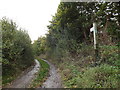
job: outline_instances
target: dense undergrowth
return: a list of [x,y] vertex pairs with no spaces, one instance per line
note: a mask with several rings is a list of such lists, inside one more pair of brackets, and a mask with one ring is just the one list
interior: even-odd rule
[[104,46],[99,46],[99,65],[95,66],[93,64],[95,63],[94,59],[94,55],[91,53],[95,51],[94,50],[92,47],[93,46],[84,46],[79,50],[78,51],[78,55],[74,57],[72,57],[68,55],[67,56],[62,58],[62,61],[64,61],[58,64],[60,65],[56,64],[59,62],[56,60],[51,62],[55,63],[61,73],[62,77],[63,84],[65,88],[119,88],[120,75],[119,72],[120,64],[119,60],[120,60],[118,53],[118,47],[116,46],[110,46],[106,45]]
[[30,88],[36,88],[41,87],[42,84],[46,79],[49,73],[49,68],[50,68],[47,62],[44,61],[38,58],[37,59],[40,63],[40,69],[38,73],[36,78],[35,78],[30,86]]

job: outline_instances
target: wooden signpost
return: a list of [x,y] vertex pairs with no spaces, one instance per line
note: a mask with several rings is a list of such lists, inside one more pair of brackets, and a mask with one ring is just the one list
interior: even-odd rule
[[97,25],[95,21],[93,24],[93,26],[90,30],[90,32],[93,32],[94,40],[94,45],[95,57],[95,61],[97,65],[98,58],[98,54],[97,41],[97,35],[96,37],[97,31]]

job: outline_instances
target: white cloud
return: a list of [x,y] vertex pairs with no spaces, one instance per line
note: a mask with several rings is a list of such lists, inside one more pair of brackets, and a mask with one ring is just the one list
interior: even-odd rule
[[32,40],[36,40],[39,36],[45,35],[46,32],[47,34],[47,27],[45,26],[49,25],[49,22],[52,18],[51,14],[52,15],[54,15],[57,10],[58,5],[60,2],[60,0],[0,0],[0,17],[1,19],[4,15],[5,16],[10,19],[11,19],[17,23],[17,25],[27,30]]

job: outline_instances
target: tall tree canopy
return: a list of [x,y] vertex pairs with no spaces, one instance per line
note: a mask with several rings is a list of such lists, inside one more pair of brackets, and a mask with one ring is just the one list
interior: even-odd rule
[[78,48],[77,44],[84,43],[91,44],[90,41],[91,36],[90,31],[91,26],[92,28],[92,23],[95,22],[97,22],[98,26],[98,32],[99,40],[99,44],[109,44],[113,42],[117,42],[118,38],[118,33],[117,31],[120,27],[119,19],[120,12],[119,14],[120,10],[119,8],[120,4],[116,2],[117,3],[111,2],[81,2],[79,3],[61,2],[59,6],[58,7],[57,12],[54,17],[53,15],[52,21],[50,21],[50,25],[48,26],[49,32],[49,34],[47,34],[47,39],[48,51],[52,52],[53,54],[55,53],[59,53],[58,57],[61,53],[62,53],[60,49],[70,51],[68,52],[75,53],[77,48]]

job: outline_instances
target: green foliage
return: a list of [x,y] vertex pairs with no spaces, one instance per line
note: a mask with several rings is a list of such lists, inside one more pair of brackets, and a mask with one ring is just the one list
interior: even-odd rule
[[71,64],[73,63],[67,63],[65,64],[64,62],[64,68],[66,69],[62,70],[62,75],[64,83],[64,87],[67,88],[118,88],[119,86],[119,82],[120,78],[119,73],[119,68],[115,66],[111,66],[107,64],[103,64],[99,66],[95,67],[84,67],[83,69],[79,70],[77,66],[73,65]]
[[43,81],[46,80],[47,77],[49,73],[49,68],[50,68],[47,62],[44,61],[38,58],[37,59],[40,63],[41,66],[37,76],[34,80],[30,86],[32,88],[36,88],[41,86]]
[[33,48],[34,54],[37,56],[42,55],[40,54],[45,54],[46,50],[46,38],[44,37],[39,37],[38,40],[35,40],[32,46]]
[[119,60],[120,60],[118,49],[118,46],[113,46],[103,45],[105,46],[100,46],[100,59],[102,63],[105,63],[116,66],[119,66],[120,64]]
[[3,85],[11,81],[17,76],[16,74],[21,71],[25,69],[31,65],[32,65],[34,60],[32,59],[34,59],[32,50],[31,41],[29,36],[26,31],[20,30],[22,29],[18,30],[17,27],[17,25],[11,20],[9,20],[5,18],[4,17],[1,21],[0,19],[2,34],[2,65],[3,73],[2,71],[3,77]]
[[47,34],[46,41],[46,48],[48,57],[55,58],[56,60],[60,59],[59,60],[66,55],[62,52],[66,52],[68,51],[72,55],[76,55],[77,51],[79,47],[78,46],[79,44],[84,43],[88,45],[90,45],[93,37],[90,32],[90,28],[92,27],[92,24],[95,20],[98,24],[98,32],[100,31],[104,32],[102,34],[100,33],[99,32],[98,39],[100,39],[99,43],[104,42],[101,44],[106,44],[106,41],[110,41],[108,44],[111,42],[115,42],[114,43],[118,42],[118,38],[119,39],[117,30],[119,29],[119,3],[115,3],[105,2],[107,3],[99,2],[85,2],[75,3],[61,2],[59,6],[58,7],[57,12],[50,22],[50,25],[48,25],[49,33]]
[[99,46],[99,61],[101,61],[99,66],[93,67],[92,65],[94,62],[94,57],[93,52],[94,54],[94,49],[89,45],[90,46],[82,44],[79,46],[82,47],[77,50],[77,55],[74,57],[69,56],[72,54],[68,54],[65,58],[64,56],[62,59],[63,62],[59,63],[59,66],[57,59],[56,61],[54,60],[59,68],[60,71],[62,75],[63,84],[65,88],[118,88],[119,86],[119,81],[120,77],[119,74],[120,62],[118,50],[118,47],[114,45],[108,46],[109,45]]
[[81,76],[78,83],[79,83],[78,85],[83,88],[83,87],[86,88],[116,88],[120,87],[118,85],[119,81],[118,83],[119,79],[119,75],[118,73],[119,69],[116,67],[111,66],[106,64],[102,65],[101,65],[94,68],[88,68]]
[[[30,64],[32,64],[34,60],[33,55],[33,51],[31,43],[31,40],[29,36],[26,31],[18,30],[20,31],[16,32],[16,36],[17,38],[15,40],[15,46],[17,50],[16,49],[16,53],[19,54],[15,57],[19,57],[17,58],[20,59],[18,63],[23,63],[20,65],[24,65],[21,67],[27,67],[32,65]],[[20,57],[17,56],[19,55]],[[22,41],[21,39],[22,37]]]

